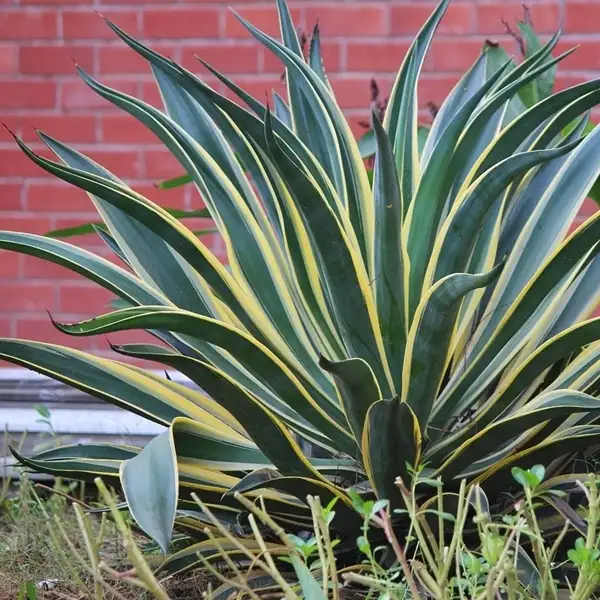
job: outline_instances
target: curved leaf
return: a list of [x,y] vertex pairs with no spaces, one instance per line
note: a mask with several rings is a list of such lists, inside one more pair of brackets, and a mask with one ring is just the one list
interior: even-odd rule
[[417,309],[409,334],[404,362],[402,398],[413,410],[420,425],[424,429],[429,421],[431,409],[439,390],[447,363],[447,355],[461,299],[470,291],[486,285],[498,276],[503,266],[501,263],[491,271],[485,274],[474,275],[463,273],[450,274],[432,287]]
[[402,505],[402,496],[394,483],[399,476],[407,485],[410,481],[409,468],[416,468],[419,464],[422,440],[420,425],[415,414],[409,405],[397,397],[390,400],[380,400],[370,406],[362,436],[362,447],[365,466],[370,482],[380,499],[387,499],[395,505]]
[[135,457],[123,463],[120,470],[120,475],[123,485],[123,489],[129,510],[141,528],[158,543],[163,552],[167,553],[175,520],[178,494],[178,480],[177,459],[172,431],[169,429],[149,442],[147,446]]

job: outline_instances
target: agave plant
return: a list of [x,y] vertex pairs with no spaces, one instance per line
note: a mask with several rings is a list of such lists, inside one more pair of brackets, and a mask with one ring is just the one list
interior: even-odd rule
[[[263,500],[271,516],[289,531],[311,529],[311,515],[303,500],[309,493],[337,503],[334,525],[340,538],[354,540],[363,522],[353,510],[349,491],[402,504],[395,478],[409,478],[412,466],[426,465],[426,476],[442,478],[448,490],[461,479],[483,485],[492,502],[511,485],[510,466],[544,463],[550,475],[564,473],[573,454],[599,443],[600,319],[589,319],[598,296],[600,212],[569,233],[569,227],[600,170],[600,132],[596,129],[582,140],[589,110],[600,100],[600,79],[565,89],[525,108],[518,94],[567,55],[552,57],[558,34],[519,65],[499,64],[487,47],[444,102],[419,153],[416,88],[424,57],[450,0],[443,0],[420,31],[400,68],[383,123],[374,118],[377,149],[372,187],[356,142],[335,99],[321,60],[318,31],[305,60],[285,0],[278,0],[282,43],[240,19],[250,33],[286,65],[289,105],[278,102],[277,114],[206,65],[248,108],[227,99],[191,73],[107,23],[126,44],[148,61],[164,101],[165,112],[102,84],[80,69],[83,80],[96,92],[146,125],[179,161],[196,186],[225,242],[228,269],[181,222],[83,154],[45,135],[40,136],[60,161],[44,159],[17,139],[24,152],[43,169],[87,191],[105,226],[102,237],[124,264],[120,267],[63,241],[24,233],[1,232],[0,247],[59,263],[114,292],[128,307],[79,323],[54,323],[66,335],[85,336],[138,329],[151,331],[157,343],[113,346],[120,355],[151,360],[182,373],[198,386],[193,389],[129,364],[42,342],[0,339],[0,358],[44,374],[166,426],[145,448],[97,444],[62,447],[18,460],[31,469],[82,480],[99,476],[122,490],[136,522],[167,551],[174,527],[200,541],[166,563],[174,571],[218,551],[205,536],[206,518],[191,500],[193,492],[233,531],[245,533],[244,508],[233,499],[234,491]],[[301,441],[311,443],[315,458],[302,453]]]

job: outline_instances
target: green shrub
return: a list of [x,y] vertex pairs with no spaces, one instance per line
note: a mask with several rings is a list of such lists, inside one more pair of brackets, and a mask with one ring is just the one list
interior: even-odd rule
[[[45,135],[40,137],[61,161],[47,160],[17,140],[24,152],[43,169],[87,191],[107,229],[100,235],[125,264],[124,268],[62,241],[23,233],[1,232],[0,247],[40,257],[71,269],[117,294],[129,307],[80,323],[54,323],[65,334],[83,336],[146,328],[159,343],[113,346],[123,356],[152,360],[185,374],[203,391],[193,390],[130,365],[42,342],[0,339],[0,358],[31,368],[168,427],[145,448],[97,445],[68,446],[17,459],[32,469],[67,477],[91,480],[99,476],[123,489],[129,508],[141,527],[167,551],[174,526],[199,541],[192,548],[175,555],[165,568],[177,571],[217,551],[205,531],[206,516],[191,499],[194,493],[233,531],[242,536],[249,532],[248,511],[233,497],[237,491],[252,499],[262,494],[271,517],[293,534],[312,528],[312,516],[304,501],[308,494],[336,504],[341,552],[351,549],[363,523],[353,508],[351,492],[401,505],[403,497],[393,482],[418,464],[426,464],[426,477],[442,479],[450,490],[462,480],[483,486],[494,506],[510,488],[512,465],[547,464],[550,477],[570,468],[572,456],[600,442],[598,386],[600,320],[590,318],[598,293],[600,213],[590,218],[567,236],[569,227],[600,171],[598,129],[583,138],[589,111],[600,99],[600,79],[565,89],[525,108],[518,95],[570,53],[552,58],[558,34],[519,65],[499,64],[488,46],[446,99],[419,153],[416,91],[420,68],[449,0],[441,2],[416,38],[397,76],[383,123],[373,119],[378,148],[372,187],[357,145],[330,88],[321,58],[319,35],[313,36],[309,58],[305,61],[284,0],[278,0],[283,44],[241,20],[253,36],[285,63],[290,104],[274,113],[214,70],[214,74],[250,108],[241,108],[189,72],[109,24],[118,36],[149,63],[165,104],[165,113],[80,73],[91,89],[135,117],[155,133],[192,178],[226,244],[229,267],[223,267],[199,239],[175,218],[81,153]],[[311,442],[321,458],[306,458],[297,440]]]
[[[512,598],[516,600],[569,598],[584,600],[595,597],[600,579],[600,497],[596,475],[569,480],[568,487],[578,488],[582,501],[579,512],[558,521],[556,534],[550,539],[543,535],[537,506],[551,497],[553,502],[563,501],[565,491],[547,486],[544,467],[535,464],[529,471],[514,467],[511,474],[522,487],[524,500],[511,504],[502,514],[491,513],[488,498],[478,485],[469,488],[463,480],[457,494],[445,492],[440,481],[426,480],[418,469],[407,483],[397,482],[405,508],[392,510],[386,500],[366,501],[355,494],[353,502],[363,521],[363,533],[356,541],[361,560],[351,567],[340,568],[336,550],[340,541],[335,535],[337,502],[323,508],[318,498],[308,496],[314,530],[304,539],[285,532],[270,516],[261,497],[257,505],[239,494],[239,500],[248,510],[252,534],[246,539],[237,538],[197,496],[193,497],[215,531],[208,534],[217,549],[216,562],[199,555],[212,581],[195,582],[188,573],[181,581],[188,597],[199,597],[200,591],[209,600],[282,597],[288,600],[338,600],[349,597],[400,600],[411,598],[431,598],[436,600]],[[143,552],[104,484],[96,481],[127,549],[128,568],[117,570],[106,557],[104,538],[94,533],[95,521],[74,504],[78,534],[85,542],[76,547],[69,532],[57,521],[47,523],[54,547],[96,583],[94,598],[130,596],[129,591],[144,590],[147,597],[168,600],[174,579],[155,576],[148,554]],[[408,515],[412,526],[405,536],[394,532],[394,512]],[[419,502],[422,487],[434,488],[432,501]],[[371,541],[379,537],[381,531],[389,546],[376,546]],[[263,549],[258,557],[248,546],[249,540]],[[79,590],[92,597],[91,589],[81,582]],[[571,549],[561,557],[562,544]],[[269,539],[278,539],[278,546],[269,543]]]

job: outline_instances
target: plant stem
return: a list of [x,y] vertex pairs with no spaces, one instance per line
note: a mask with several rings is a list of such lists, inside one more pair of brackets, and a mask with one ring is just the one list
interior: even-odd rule
[[390,516],[387,510],[382,520],[384,532],[400,564],[408,585],[414,598],[419,598],[419,593],[405,554],[393,530]]

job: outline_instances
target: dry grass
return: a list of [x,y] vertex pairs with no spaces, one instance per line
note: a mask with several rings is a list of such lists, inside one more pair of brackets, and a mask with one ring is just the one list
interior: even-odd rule
[[[43,600],[92,600],[94,587],[92,579],[82,566],[78,565],[66,542],[58,536],[53,540],[49,527],[56,520],[60,522],[76,549],[85,555],[83,542],[70,501],[59,495],[51,494],[40,500],[37,490],[25,479],[17,489],[12,490],[10,496],[0,498],[0,600],[16,600],[21,586],[25,581],[31,581],[35,584],[45,581],[51,581],[52,589],[38,591],[38,599]],[[191,573],[182,578],[168,580],[163,584],[172,599],[200,600],[207,585],[207,577],[199,573]],[[115,527],[111,523],[107,523],[101,559],[114,569],[119,571],[128,569],[126,553]],[[124,581],[113,586],[126,600],[146,600],[150,598],[145,591],[134,587]],[[91,515],[95,529],[99,526],[100,519]],[[109,600],[116,596],[107,591],[104,599]],[[143,545],[147,540],[140,537],[138,541]]]

